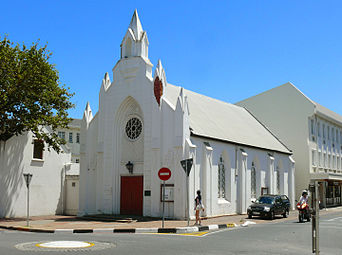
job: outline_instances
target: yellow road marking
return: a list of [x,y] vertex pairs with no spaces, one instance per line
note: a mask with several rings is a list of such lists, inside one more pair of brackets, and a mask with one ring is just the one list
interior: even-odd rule
[[176,234],[179,235],[194,236],[202,236],[210,232],[191,232],[193,233],[188,233]]

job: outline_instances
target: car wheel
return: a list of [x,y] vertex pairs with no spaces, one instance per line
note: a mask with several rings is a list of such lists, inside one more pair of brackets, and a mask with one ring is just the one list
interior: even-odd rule
[[286,210],[283,215],[284,218],[287,218],[289,214],[289,211]]
[[252,213],[248,214],[248,219],[252,219],[252,214],[250,214]]

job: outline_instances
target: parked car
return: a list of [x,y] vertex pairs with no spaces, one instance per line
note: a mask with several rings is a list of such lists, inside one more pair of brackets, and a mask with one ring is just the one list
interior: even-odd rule
[[291,203],[289,199],[286,195],[280,195],[280,196],[282,200],[287,206],[288,212],[289,212],[291,207]]
[[285,218],[289,215],[290,202],[286,196],[287,200],[283,201],[282,197],[283,195],[262,195],[250,206],[249,206],[247,210],[248,218],[252,218],[253,216],[266,217],[272,220],[273,220],[276,215],[281,215]]

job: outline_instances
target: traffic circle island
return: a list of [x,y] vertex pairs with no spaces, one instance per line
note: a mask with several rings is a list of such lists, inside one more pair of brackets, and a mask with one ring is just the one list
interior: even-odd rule
[[87,242],[81,241],[52,241],[50,242],[45,242],[36,244],[37,247],[46,248],[54,248],[58,249],[62,248],[63,249],[82,248],[86,248],[94,246],[94,243]]

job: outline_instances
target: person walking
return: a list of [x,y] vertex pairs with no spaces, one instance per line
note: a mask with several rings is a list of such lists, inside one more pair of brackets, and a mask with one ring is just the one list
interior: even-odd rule
[[204,212],[204,207],[202,203],[201,196],[201,191],[199,190],[197,190],[197,195],[195,199],[195,209],[194,207],[196,217],[196,221],[195,225],[201,225],[201,221],[200,212],[202,209]]

